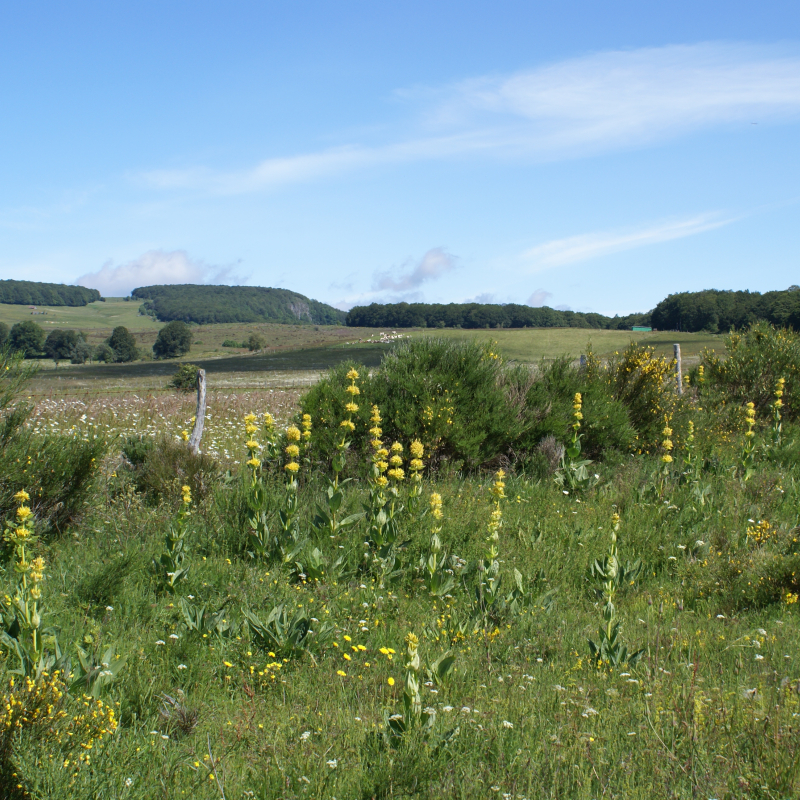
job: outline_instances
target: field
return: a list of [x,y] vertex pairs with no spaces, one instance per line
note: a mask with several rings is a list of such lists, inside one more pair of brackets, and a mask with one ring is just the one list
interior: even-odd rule
[[[113,366],[43,374],[21,389],[33,405],[22,432],[4,444],[6,536],[0,592],[6,638],[0,640],[0,793],[11,798],[79,797],[128,798],[415,798],[793,798],[800,794],[800,551],[798,540],[800,437],[793,410],[798,383],[796,358],[776,336],[770,363],[735,349],[726,364],[708,359],[681,399],[675,395],[668,362],[636,352],[621,364],[601,362],[589,372],[535,370],[524,387],[551,380],[546,402],[527,411],[506,377],[515,365],[496,356],[517,346],[533,360],[580,346],[580,338],[537,340],[535,332],[499,332],[493,345],[469,349],[478,335],[453,332],[451,345],[414,344],[399,361],[437,351],[474,359],[472,377],[446,377],[435,365],[391,372],[376,362],[371,375],[275,368],[209,371],[209,415],[200,458],[192,459],[182,440],[193,424],[194,396],[164,390],[168,370],[144,374]],[[526,450],[474,443],[480,425],[543,425],[552,414],[561,438]],[[52,503],[53,473],[67,476],[81,446],[104,452],[86,480]],[[58,677],[35,678],[35,658],[51,659],[67,654],[73,690]],[[624,451],[608,442],[621,407],[636,423],[637,439]],[[775,427],[776,374],[787,374],[783,426]],[[386,344],[319,349],[366,356],[385,352]],[[290,429],[303,403],[311,410],[309,437]],[[751,418],[738,392],[742,378],[758,405]],[[364,423],[372,402],[382,403],[384,421]],[[610,335],[595,350],[608,353],[627,343]],[[583,401],[555,381],[582,387]],[[30,488],[30,500],[10,498],[18,488]],[[486,380],[459,394],[460,381]],[[686,351],[710,341],[682,339]],[[281,353],[242,357],[255,364]],[[495,404],[499,396],[515,403],[505,411]],[[469,467],[471,447],[484,448]],[[586,450],[570,451],[579,435]]]

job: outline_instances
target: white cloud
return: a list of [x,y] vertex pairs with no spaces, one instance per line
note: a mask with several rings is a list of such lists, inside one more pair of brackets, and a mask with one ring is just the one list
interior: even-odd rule
[[[456,258],[440,247],[429,249],[412,270],[404,273],[394,274],[390,271],[380,272],[375,274],[373,289],[379,292],[387,291],[400,292],[407,292],[415,289],[430,280],[434,280],[451,271],[456,267]],[[407,262],[402,268],[406,268],[409,266]]]
[[[472,80],[462,83],[448,103],[461,111],[462,119],[499,119],[529,123],[518,131],[518,147],[564,154],[640,145],[705,126],[738,121],[762,120],[797,114],[800,109],[800,57],[752,46],[708,43],[599,53],[503,77]],[[449,117],[458,118],[457,110],[452,110]]]
[[97,272],[83,274],[75,280],[76,284],[97,289],[106,297],[127,296],[134,288],[157,284],[186,284],[219,283],[231,278],[232,267],[211,266],[200,260],[192,259],[182,250],[168,252],[161,250],[151,250],[132,261],[115,266],[109,260]]
[[521,258],[532,271],[540,271],[548,268],[566,265],[648,245],[659,243],[694,235],[730,224],[735,218],[721,218],[715,214],[702,214],[689,218],[664,221],[634,230],[597,232],[569,237],[550,241],[532,248],[522,254]]
[[155,170],[134,176],[134,180],[157,189],[187,189],[215,194],[236,194],[273,188],[382,164],[457,157],[481,153],[506,158],[542,160],[578,157],[615,149],[642,146],[714,125],[759,121],[763,123],[797,116],[800,111],[800,56],[795,52],[738,44],[702,43],[597,53],[503,76],[480,77],[437,89],[402,93],[409,101],[425,105],[426,122],[404,140],[370,146],[354,143],[323,151],[265,159],[250,168],[226,171],[201,167],[183,170]]
[[552,293],[542,288],[537,288],[531,295],[526,302],[527,305],[534,307],[540,307],[545,305],[549,299],[553,297]]

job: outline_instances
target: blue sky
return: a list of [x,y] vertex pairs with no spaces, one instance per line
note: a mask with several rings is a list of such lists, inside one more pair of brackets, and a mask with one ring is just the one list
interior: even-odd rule
[[670,292],[708,288],[770,290],[800,282],[800,3],[784,2],[587,2],[221,3],[204,2],[60,3],[34,1],[0,6],[0,277],[84,284],[114,297],[151,283],[237,283],[285,287],[344,308],[373,301],[516,302],[614,314],[648,310]]

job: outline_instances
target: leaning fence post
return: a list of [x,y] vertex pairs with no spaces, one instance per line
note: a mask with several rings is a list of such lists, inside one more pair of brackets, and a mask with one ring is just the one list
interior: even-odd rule
[[676,363],[676,377],[677,391],[679,395],[683,394],[682,371],[681,351],[679,343],[674,343],[674,356]]
[[189,442],[189,448],[192,453],[196,455],[199,450],[200,442],[203,432],[206,407],[206,379],[205,370],[199,369],[197,375],[197,407],[194,427]]

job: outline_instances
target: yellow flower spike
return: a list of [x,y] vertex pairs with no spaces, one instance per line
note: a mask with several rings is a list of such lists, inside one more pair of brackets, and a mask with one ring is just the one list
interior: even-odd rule
[[251,450],[256,450],[260,448],[260,444],[257,441],[253,440],[248,440],[246,443],[246,447]]
[[189,439],[189,434],[188,430],[182,430],[180,435],[183,441],[188,441]]
[[21,504],[30,500],[30,495],[24,490],[19,490],[14,496],[14,500]]
[[345,405],[345,410],[349,413],[355,413],[359,410],[359,406],[355,403],[351,401]]
[[360,395],[360,390],[358,386],[354,385],[350,385],[345,388],[346,392],[354,396]]
[[299,464],[295,462],[290,462],[285,465],[284,469],[288,471],[293,474],[298,472],[299,468]]
[[294,444],[289,444],[285,449],[285,454],[291,458],[298,458],[300,451],[298,445]]
[[286,432],[286,437],[289,442],[299,442],[301,437],[300,430],[295,426],[290,426]]
[[25,506],[21,506],[17,508],[16,515],[23,524],[33,513],[29,507]]
[[249,467],[250,466],[255,469],[261,466],[261,461],[255,458],[250,458],[246,463]]
[[394,453],[401,453],[403,452],[403,448],[402,444],[398,442],[394,442],[391,446],[390,450]]
[[405,473],[403,469],[399,467],[392,469],[388,470],[387,475],[391,478],[399,482],[403,481],[405,477]]
[[359,373],[353,368],[351,368],[346,375],[346,379],[353,381],[357,380],[359,377]]
[[410,445],[410,451],[412,456],[416,459],[422,459],[424,452],[424,448],[422,444],[419,440],[414,440]]
[[351,420],[347,419],[341,421],[339,427],[347,429],[353,432],[355,429],[355,424]]

